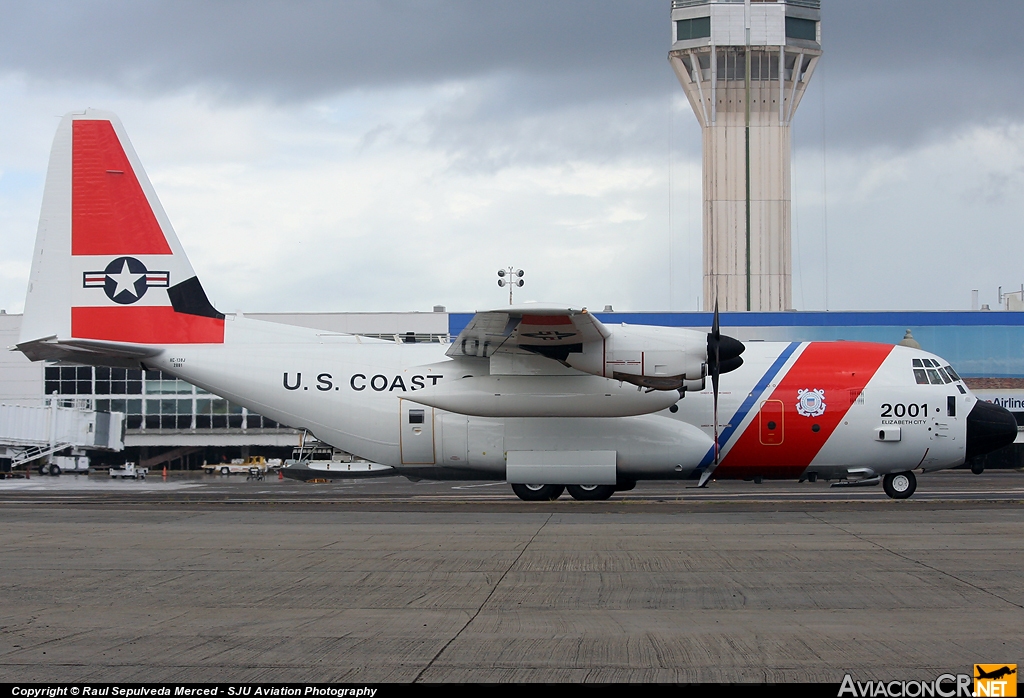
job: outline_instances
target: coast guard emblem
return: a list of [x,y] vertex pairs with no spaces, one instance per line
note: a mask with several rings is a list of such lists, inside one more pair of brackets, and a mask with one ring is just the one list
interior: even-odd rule
[[825,413],[826,405],[824,401],[824,390],[820,389],[799,389],[798,394],[797,411],[801,416],[810,417],[817,417]]

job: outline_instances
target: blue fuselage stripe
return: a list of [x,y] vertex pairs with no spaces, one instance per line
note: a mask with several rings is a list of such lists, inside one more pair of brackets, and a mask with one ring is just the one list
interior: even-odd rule
[[[801,343],[797,342],[792,342],[783,350],[743,402],[719,437],[719,449],[723,452],[730,439],[737,431],[742,422],[760,397]],[[691,476],[699,476],[714,460],[714,446],[713,444]]]

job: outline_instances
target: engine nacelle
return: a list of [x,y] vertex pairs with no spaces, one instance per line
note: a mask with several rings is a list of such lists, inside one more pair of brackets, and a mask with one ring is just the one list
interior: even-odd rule
[[578,370],[656,390],[677,390],[689,382],[702,380],[706,376],[707,353],[707,333],[687,329],[644,326],[623,325],[619,326],[606,326],[611,335],[602,343],[590,343],[583,345],[583,352],[568,354],[566,364]]

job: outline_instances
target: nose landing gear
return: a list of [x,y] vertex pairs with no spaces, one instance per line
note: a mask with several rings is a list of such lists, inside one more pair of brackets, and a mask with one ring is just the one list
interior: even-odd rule
[[907,499],[916,491],[916,476],[910,471],[905,472],[891,473],[885,475],[882,480],[883,488],[885,492],[890,498],[897,499]]

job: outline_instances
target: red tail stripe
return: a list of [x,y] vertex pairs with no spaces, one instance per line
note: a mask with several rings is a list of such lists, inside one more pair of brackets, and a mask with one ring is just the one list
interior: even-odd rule
[[224,320],[175,312],[171,306],[127,306],[123,307],[72,307],[72,336],[77,338],[149,344],[173,344],[224,343]]
[[73,122],[72,169],[72,255],[135,255],[172,253],[147,199],[110,122],[99,120],[77,120]]

